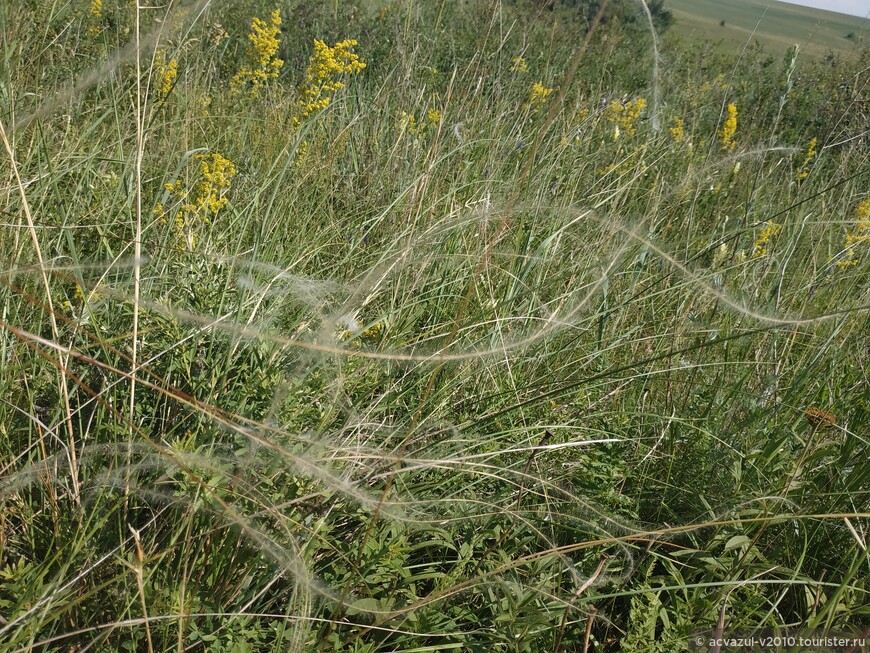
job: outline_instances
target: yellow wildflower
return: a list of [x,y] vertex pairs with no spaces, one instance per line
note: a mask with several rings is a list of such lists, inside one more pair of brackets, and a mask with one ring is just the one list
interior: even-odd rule
[[[236,173],[234,163],[217,153],[198,155],[200,179],[194,187],[193,197],[185,190],[181,178],[164,185],[166,191],[177,198],[181,203],[175,215],[174,224],[178,250],[194,251],[198,240],[198,233],[203,225],[207,225],[228,202],[226,194]],[[164,208],[158,204],[162,213]]]
[[78,304],[84,304],[86,301],[86,296],[82,287],[78,284],[76,284],[74,292],[73,300]]
[[546,87],[540,82],[535,82],[532,86],[529,92],[529,103],[533,108],[538,109],[546,103],[547,99],[553,92],[553,88]]
[[809,174],[809,169],[817,154],[816,146],[817,144],[817,138],[813,137],[809,142],[805,155],[804,160],[799,169],[797,176],[797,181],[803,181]]
[[519,74],[523,74],[527,72],[528,65],[525,59],[521,56],[517,56],[512,59],[511,73],[512,72]]
[[366,341],[371,342],[375,342],[380,340],[386,329],[385,325],[381,322],[378,322],[365,330],[361,334],[361,338]]
[[625,103],[616,101],[611,102],[607,109],[606,115],[606,119],[615,125],[613,135],[614,140],[618,140],[623,130],[628,134],[632,135],[636,133],[636,124],[642,111],[647,105],[647,101],[642,97]]
[[402,111],[397,124],[399,130],[402,131],[406,130],[412,134],[416,134],[418,130],[417,122],[415,116],[406,112]]
[[420,137],[424,137],[428,130],[437,128],[441,120],[441,112],[431,107],[419,121],[413,114],[402,111],[397,122],[397,127],[400,132],[406,131],[410,134]]
[[314,52],[310,59],[306,72],[305,82],[301,85],[297,102],[297,114],[293,119],[297,125],[310,115],[328,106],[331,100],[331,94],[345,86],[340,80],[342,75],[351,74],[358,74],[366,67],[366,63],[350,50],[358,44],[355,39],[344,40],[331,47],[316,38],[314,44]]
[[157,94],[160,99],[165,99],[173,89],[177,77],[178,67],[176,59],[172,59],[167,62],[163,51],[157,51],[155,58],[155,69],[157,77]]
[[295,167],[302,167],[307,157],[309,150],[309,145],[307,140],[301,143],[298,148],[295,160]]
[[248,87],[251,96],[255,96],[259,91],[265,87],[269,80],[277,78],[284,61],[276,57],[280,42],[278,38],[281,22],[280,9],[275,9],[270,16],[268,23],[257,17],[253,19],[251,26],[251,32],[248,36],[250,43],[248,50],[249,66],[244,67],[235,74],[230,83],[231,94],[238,94],[243,87]]
[[727,116],[719,133],[719,136],[722,149],[727,152],[732,152],[736,144],[734,138],[737,128],[737,118],[738,112],[735,104],[732,103],[727,105]]
[[679,118],[674,118],[674,125],[669,131],[672,139],[676,142],[682,142],[686,140],[684,129],[684,123],[683,119]]
[[198,186],[197,206],[202,209],[204,214],[215,214],[227,204],[228,200],[224,195],[225,190],[229,188],[236,171],[234,164],[218,153],[214,153],[206,155],[198,155],[202,178]]
[[849,258],[836,263],[841,270],[858,264],[858,259],[856,253],[859,247],[863,244],[870,244],[870,197],[859,204],[856,210],[856,220],[854,225],[848,231],[844,243],[844,248]]
[[758,258],[765,256],[768,252],[768,247],[769,241],[781,231],[783,227],[782,225],[771,221],[768,221],[765,228],[758,237],[754,244],[752,257]]
[[208,96],[203,96],[197,101],[197,106],[202,115],[206,117],[210,115],[210,109],[212,101],[212,98]]
[[102,0],[91,0],[90,6],[88,12],[88,16],[91,23],[87,30],[88,36],[92,38],[97,36],[101,32],[101,28],[100,24],[104,18]]

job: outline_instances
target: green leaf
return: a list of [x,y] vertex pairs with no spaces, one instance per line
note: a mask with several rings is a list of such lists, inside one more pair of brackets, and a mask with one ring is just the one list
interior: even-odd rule
[[359,599],[350,605],[347,610],[347,615],[354,615],[362,613],[379,613],[382,609],[380,603],[377,599],[369,597],[370,598],[365,598]]
[[745,544],[750,542],[750,538],[745,535],[736,535],[731,538],[726,542],[724,551],[729,551],[741,547]]

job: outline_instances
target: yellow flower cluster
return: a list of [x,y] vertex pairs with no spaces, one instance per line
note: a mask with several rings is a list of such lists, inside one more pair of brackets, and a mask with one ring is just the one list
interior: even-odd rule
[[342,324],[337,333],[338,338],[342,341],[349,341],[353,339],[349,346],[355,349],[360,349],[361,343],[376,344],[380,342],[389,328],[389,324],[384,321],[379,321],[362,331],[361,326],[354,320],[349,324]]
[[251,27],[251,32],[248,36],[250,43],[248,50],[249,66],[244,67],[235,74],[230,83],[230,93],[234,95],[239,93],[242,89],[247,87],[251,96],[256,96],[267,84],[269,80],[277,78],[284,61],[276,57],[280,42],[278,38],[281,22],[280,9],[275,9],[270,16],[269,23],[259,18],[254,17]]
[[309,144],[307,140],[305,140],[298,146],[296,156],[294,161],[294,165],[298,168],[304,167],[305,162],[307,158],[309,151]]
[[418,121],[413,114],[409,114],[403,111],[398,122],[398,127],[400,131],[406,131],[410,134],[423,138],[429,129],[436,129],[441,120],[441,113],[436,109],[430,107],[422,119]]
[[768,252],[768,245],[770,240],[782,231],[783,225],[770,221],[765,223],[766,227],[757,238],[754,244],[753,251],[753,257],[759,258],[765,256]]
[[840,269],[844,269],[858,264],[858,259],[855,252],[862,243],[866,244],[870,244],[870,197],[859,204],[856,210],[856,220],[854,226],[848,230],[844,243],[844,247],[849,257],[847,260],[842,260],[837,264]]
[[537,109],[544,105],[549,97],[553,92],[553,88],[546,87],[540,82],[535,82],[532,86],[529,92],[529,103],[533,108]]
[[630,153],[628,156],[622,157],[616,162],[598,169],[597,174],[604,176],[616,171],[619,175],[623,175],[638,171],[638,163],[642,158],[645,150],[645,146],[641,146]]
[[101,31],[101,23],[104,16],[103,11],[103,5],[102,0],[91,0],[88,15],[89,19],[92,24],[88,27],[88,36],[92,38],[96,37]]
[[360,73],[367,65],[350,50],[357,45],[357,41],[353,39],[344,40],[331,47],[321,40],[314,39],[314,52],[310,59],[306,72],[306,78],[299,90],[298,111],[293,120],[297,125],[312,114],[327,107],[331,100],[331,94],[345,86],[340,80],[343,75]]
[[728,87],[728,84],[725,79],[723,74],[720,73],[713,82],[704,82],[698,89],[699,93],[707,93],[713,90],[723,91],[727,91]]
[[214,153],[206,155],[199,155],[202,178],[197,187],[198,192],[196,200],[197,207],[206,213],[215,214],[228,203],[228,199],[224,195],[225,190],[229,188],[236,173],[236,169],[233,163],[218,153]]
[[[76,284],[73,293],[72,298],[66,300],[62,303],[62,307],[68,314],[73,314],[75,309],[79,307],[83,307],[88,301],[88,297],[81,285]],[[97,298],[97,292],[93,290],[90,294],[91,298]]]
[[686,139],[684,128],[684,123],[683,119],[679,118],[674,118],[674,126],[670,128],[669,132],[673,141],[678,142],[684,142]]
[[720,142],[723,151],[729,152],[733,151],[735,144],[734,138],[737,128],[737,118],[738,112],[735,104],[732,103],[727,105],[727,116],[719,133]]
[[809,169],[817,154],[816,145],[817,147],[817,138],[815,136],[809,141],[804,160],[798,171],[797,177],[797,181],[803,181],[809,174]]
[[[185,190],[181,179],[166,184],[164,188],[181,202],[175,216],[175,232],[177,240],[177,249],[193,251],[196,247],[199,231],[202,225],[208,225],[221,209],[225,207],[228,201],[226,194],[236,173],[236,169],[233,163],[218,153],[198,155],[200,163],[200,178],[195,186],[192,201],[188,201],[191,195]],[[154,213],[163,213],[163,205],[158,205]]]
[[386,330],[386,325],[382,322],[378,322],[362,332],[361,336],[363,340],[370,342],[375,342],[380,341]]
[[647,105],[646,99],[641,97],[624,103],[616,101],[611,102],[608,106],[606,114],[607,121],[615,125],[613,135],[614,140],[618,140],[622,130],[631,135],[636,134],[636,125],[641,113]]
[[173,59],[166,61],[164,52],[159,50],[156,54],[154,67],[156,72],[157,84],[156,86],[158,98],[163,99],[167,97],[174,87],[178,72],[178,67],[177,60]]
[[511,72],[518,74],[523,74],[527,72],[528,66],[527,61],[521,56],[515,56],[512,60]]

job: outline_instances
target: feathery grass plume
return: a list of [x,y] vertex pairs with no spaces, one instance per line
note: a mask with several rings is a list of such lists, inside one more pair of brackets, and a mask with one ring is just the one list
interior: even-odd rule
[[324,41],[314,39],[314,52],[310,58],[306,73],[305,80],[299,89],[299,96],[297,102],[297,112],[293,122],[298,125],[312,114],[327,107],[331,100],[331,95],[345,86],[341,79],[345,75],[360,74],[367,64],[351,50],[359,43],[354,38],[341,41],[330,47]]
[[726,111],[727,115],[723,124],[719,132],[719,138],[722,150],[726,152],[732,152],[736,144],[734,139],[737,129],[737,120],[738,112],[735,103],[728,103]]
[[782,231],[783,227],[781,224],[771,221],[767,221],[765,227],[755,241],[753,248],[753,258],[757,258],[764,257],[768,252],[769,241]]
[[257,17],[253,19],[248,37],[250,44],[247,51],[248,65],[244,67],[235,74],[230,83],[230,95],[238,95],[242,90],[247,89],[251,97],[257,96],[268,84],[272,80],[277,78],[284,62],[276,56],[280,43],[278,36],[280,32],[281,18],[280,9],[275,9],[270,15],[268,23]]
[[844,260],[838,261],[837,265],[841,269],[845,269],[849,267],[857,265],[859,261],[857,254],[858,250],[864,245],[870,243],[870,197],[858,205],[855,212],[855,224],[849,228],[843,244],[844,252]]
[[805,154],[804,159],[800,167],[796,176],[796,181],[802,181],[808,177],[810,168],[817,154],[816,145],[817,147],[817,137],[812,137],[809,142]]

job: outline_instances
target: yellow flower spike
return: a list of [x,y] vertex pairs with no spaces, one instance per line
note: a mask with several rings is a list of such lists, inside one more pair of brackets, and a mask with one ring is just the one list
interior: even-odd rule
[[515,56],[512,60],[511,72],[518,74],[522,74],[526,73],[528,69],[528,65],[525,59],[521,56]]
[[764,257],[768,252],[768,247],[769,241],[781,232],[783,228],[781,224],[770,221],[768,221],[765,228],[755,241],[752,254],[753,258],[757,258]]
[[331,47],[319,39],[314,39],[314,50],[306,70],[305,82],[299,87],[299,97],[297,101],[297,115],[293,117],[296,125],[314,113],[326,108],[331,100],[331,94],[346,86],[340,79],[343,75],[358,74],[367,66],[351,49],[357,45],[356,39],[348,39],[337,43]]
[[165,99],[173,89],[177,77],[178,69],[177,59],[172,59],[167,62],[163,50],[156,53],[154,67],[156,72],[157,86],[157,94],[160,99]]
[[720,142],[723,151],[732,152],[736,144],[734,138],[737,128],[737,118],[738,112],[735,104],[732,103],[727,106],[727,116],[719,133]]
[[[233,163],[218,153],[198,154],[200,178],[195,185],[192,193],[185,190],[181,179],[165,184],[166,191],[180,203],[176,210],[174,218],[174,229],[176,240],[176,250],[181,251],[194,251],[199,240],[199,233],[204,226],[211,224],[218,212],[226,206],[228,199],[225,195],[236,173],[236,169]],[[158,205],[162,214],[164,207]],[[191,194],[192,201],[186,201]]]
[[532,86],[529,92],[529,103],[534,109],[538,109],[544,105],[549,97],[553,92],[553,88],[546,87],[540,82],[535,82]]
[[615,101],[610,103],[607,108],[606,119],[615,125],[613,134],[616,141],[624,130],[629,135],[636,134],[636,126],[639,119],[640,115],[647,105],[646,99],[641,97],[624,103]]
[[250,65],[244,67],[235,74],[230,83],[230,95],[238,95],[244,87],[248,87],[250,95],[254,97],[268,84],[269,80],[277,78],[284,62],[276,56],[280,43],[278,36],[280,32],[280,26],[282,22],[279,9],[275,9],[272,13],[268,22],[256,17],[252,21],[250,34],[248,36],[250,43],[247,54]]
[[669,132],[673,141],[678,142],[682,142],[686,140],[684,129],[684,123],[683,119],[679,118],[674,118],[674,126],[670,128]]
[[813,137],[809,142],[805,155],[804,160],[800,167],[796,177],[797,181],[803,181],[809,174],[809,169],[817,154],[816,145],[817,147],[817,138]]
[[838,268],[842,270],[858,264],[857,250],[862,246],[870,244],[870,197],[859,204],[856,210],[856,220],[854,225],[848,230],[844,243],[844,248],[849,258],[842,260],[837,263]]
[[416,119],[412,114],[402,111],[396,124],[397,128],[400,132],[406,131],[411,134],[416,135],[418,130]]
[[102,0],[91,0],[91,1],[87,15],[90,23],[92,24],[88,27],[87,33],[89,37],[94,38],[100,34],[102,30],[101,24],[104,17]]
[[384,323],[378,322],[362,332],[361,337],[364,340],[370,342],[380,340],[386,329]]

